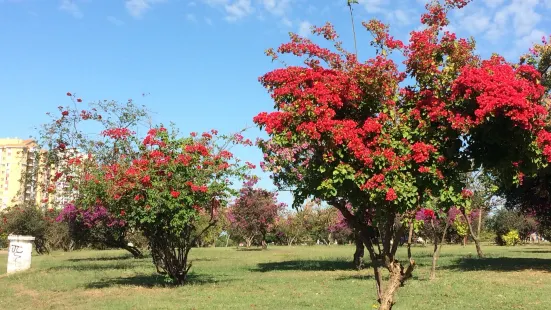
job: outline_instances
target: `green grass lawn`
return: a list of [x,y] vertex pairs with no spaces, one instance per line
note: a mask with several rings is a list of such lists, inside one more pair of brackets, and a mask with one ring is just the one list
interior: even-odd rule
[[[375,297],[375,287],[371,270],[351,271],[351,259],[354,248],[350,246],[306,246],[301,247],[271,247],[268,251],[242,250],[231,248],[204,248],[191,250],[193,265],[190,285],[182,287],[165,287],[163,277],[157,275],[149,258],[136,260],[128,257],[124,251],[78,251],[69,253],[57,252],[44,256],[33,256],[32,270],[7,277],[5,267],[7,253],[0,253],[0,309],[272,309],[373,309]],[[419,267],[414,271],[415,276],[399,292],[395,309],[551,309],[551,246],[484,247],[488,259],[475,259],[476,253],[472,245],[464,248],[460,246],[444,246],[439,264],[438,280],[428,281],[431,258],[430,247],[414,247],[413,252]],[[402,247],[400,255],[406,254]]]

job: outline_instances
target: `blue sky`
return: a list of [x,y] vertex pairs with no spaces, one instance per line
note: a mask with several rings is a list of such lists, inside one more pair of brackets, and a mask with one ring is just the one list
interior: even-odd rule
[[[70,91],[87,101],[110,99],[124,101],[130,98],[154,111],[154,121],[166,123],[173,121],[184,133],[215,128],[223,132],[234,132],[252,123],[252,117],[259,112],[273,109],[270,97],[258,82],[258,77],[276,67],[263,53],[266,48],[275,47],[286,40],[289,30],[306,36],[310,26],[332,21],[347,47],[352,48],[350,22],[345,0],[125,0],[0,0],[0,137],[28,137],[34,134],[33,127],[47,121],[46,112],[69,103],[65,93]],[[462,37],[475,36],[480,54],[486,57],[494,51],[514,60],[534,42],[551,33],[551,0],[475,0],[468,7],[452,14],[450,29]],[[359,21],[378,18],[391,24],[391,31],[398,38],[408,40],[410,30],[419,28],[419,17],[423,9],[424,0],[365,0],[354,6],[360,58],[370,53],[369,38]],[[257,163],[262,159],[258,149],[237,150],[237,154],[245,160]],[[246,136],[254,139],[261,133],[253,127]],[[269,179],[265,176],[261,186],[270,187]],[[290,203],[291,197],[282,193],[282,200]]]

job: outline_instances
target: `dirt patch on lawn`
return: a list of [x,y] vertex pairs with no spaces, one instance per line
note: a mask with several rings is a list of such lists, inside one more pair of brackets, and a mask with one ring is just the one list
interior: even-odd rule
[[41,295],[38,291],[26,288],[26,287],[21,284],[20,284],[13,287],[17,295],[23,295],[35,298],[40,297]]

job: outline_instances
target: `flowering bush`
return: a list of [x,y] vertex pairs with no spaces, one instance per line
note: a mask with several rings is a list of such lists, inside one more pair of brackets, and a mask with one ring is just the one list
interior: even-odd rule
[[[59,213],[56,219],[57,222],[67,223],[74,248],[81,248],[91,246],[98,248],[108,247],[124,249],[128,251],[136,258],[142,257],[142,252],[137,246],[129,245],[127,224],[125,220],[112,215],[109,212],[103,205],[96,205],[86,208],[83,207],[79,208],[72,204],[67,204]],[[85,190],[85,185],[80,189]]]
[[[200,136],[193,134],[188,137],[178,137],[177,132],[167,130],[163,125],[149,130],[146,137],[141,141],[136,154],[131,158],[121,153],[112,164],[102,165],[96,172],[85,178],[86,182],[92,187],[98,185],[94,198],[96,202],[109,210],[118,220],[111,223],[126,224],[141,231],[148,240],[154,262],[159,272],[165,273],[177,284],[184,284],[191,264],[188,260],[188,253],[199,238],[217,223],[221,212],[235,192],[231,187],[231,180],[244,179],[249,168],[247,164],[241,164],[228,149],[233,144],[248,144],[247,140],[239,139],[240,135],[228,136],[218,135],[218,131],[205,132]],[[200,231],[196,231],[201,216],[208,216],[208,223]]]
[[228,214],[228,218],[233,231],[244,238],[248,247],[250,247],[255,237],[260,237],[263,249],[267,247],[266,242],[266,236],[273,228],[274,224],[279,212],[283,209],[284,204],[277,202],[276,194],[263,189],[256,189],[249,186],[245,186],[240,190],[240,195],[231,206]]

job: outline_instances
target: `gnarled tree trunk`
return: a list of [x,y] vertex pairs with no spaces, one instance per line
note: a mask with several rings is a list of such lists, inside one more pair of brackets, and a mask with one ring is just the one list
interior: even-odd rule
[[[387,211],[386,221],[385,219],[378,228],[380,236],[376,236],[376,228],[367,223],[360,217],[355,217],[346,207],[346,203],[341,200],[335,200],[332,204],[339,209],[347,221],[359,235],[367,250],[368,250],[376,282],[378,301],[380,304],[379,310],[390,310],[394,304],[394,297],[400,287],[404,284],[407,279],[411,278],[415,265],[414,259],[410,259],[408,266],[404,267],[395,257],[399,242],[404,230],[397,212],[391,206]],[[389,275],[389,279],[385,284],[383,281],[382,268],[388,269]]]
[[123,249],[129,252],[133,255],[133,258],[143,258],[143,254],[140,249],[134,246],[125,245],[121,247],[123,248]]

